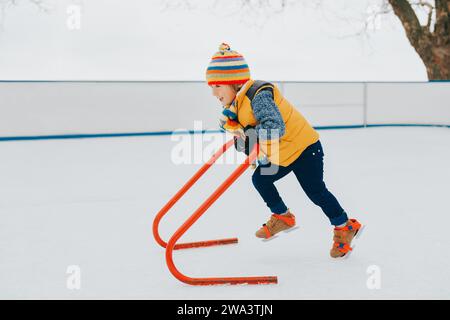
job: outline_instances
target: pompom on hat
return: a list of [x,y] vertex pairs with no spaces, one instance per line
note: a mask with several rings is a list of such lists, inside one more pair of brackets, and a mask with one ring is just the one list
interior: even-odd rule
[[222,43],[219,47],[219,51],[214,54],[208,67],[206,73],[206,78],[208,85],[221,84],[231,85],[234,84],[243,84],[250,79],[250,70],[243,56],[237,52],[232,50],[228,44]]

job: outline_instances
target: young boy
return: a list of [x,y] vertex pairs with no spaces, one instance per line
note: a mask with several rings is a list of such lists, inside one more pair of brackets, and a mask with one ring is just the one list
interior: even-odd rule
[[221,128],[234,134],[236,149],[247,154],[252,150],[254,143],[259,143],[258,160],[259,165],[252,176],[253,184],[271,211],[271,217],[256,233],[257,237],[267,239],[282,231],[295,227],[295,218],[281,198],[274,183],[292,171],[310,200],[321,208],[334,227],[334,242],[330,252],[331,257],[336,258],[343,257],[352,250],[351,243],[362,226],[356,219],[349,219],[337,200],[326,187],[323,178],[323,160],[324,152],[317,133],[295,107],[286,100],[275,85],[267,82],[251,80],[248,66],[243,56],[223,43],[212,58],[206,72],[207,83],[212,89],[212,93],[223,105]]

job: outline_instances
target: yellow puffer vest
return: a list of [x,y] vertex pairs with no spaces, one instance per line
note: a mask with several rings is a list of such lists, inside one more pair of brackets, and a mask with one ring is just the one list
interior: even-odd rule
[[248,126],[255,127],[259,122],[255,119],[251,105],[251,98],[261,90],[268,87],[273,88],[274,102],[278,107],[285,124],[285,134],[279,139],[273,140],[259,141],[260,151],[266,155],[271,163],[284,167],[288,166],[297,159],[306,148],[319,140],[319,135],[296,108],[288,101],[284,98],[277,87],[270,83],[260,81],[248,80],[238,93],[234,101],[236,108],[238,121],[244,128]]

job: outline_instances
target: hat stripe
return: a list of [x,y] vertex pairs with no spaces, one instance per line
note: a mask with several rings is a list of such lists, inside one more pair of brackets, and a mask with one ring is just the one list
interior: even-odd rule
[[230,56],[217,55],[212,58],[212,60],[223,59],[239,58],[243,58],[243,56],[241,55],[228,55]]
[[223,62],[239,61],[244,61],[244,59],[242,58],[225,58],[223,59],[216,59],[212,61],[212,63]]
[[238,61],[222,62],[218,62],[212,61],[209,65],[210,67],[223,66],[240,66],[246,64],[246,62],[244,61]]
[[207,74],[232,74],[239,73],[248,72],[248,69],[238,69],[234,70],[209,70],[208,69]]
[[235,74],[229,75],[224,74],[220,74],[208,75],[207,78],[210,79],[242,79],[246,77],[247,77],[248,80],[248,73],[239,73]]
[[244,69],[248,69],[248,65],[246,64],[238,66],[212,66],[207,69],[208,71],[211,70],[227,70]]
[[208,80],[208,85],[215,85],[238,84],[244,84],[250,79],[246,78],[245,79],[239,80],[235,80],[232,82],[225,80]]

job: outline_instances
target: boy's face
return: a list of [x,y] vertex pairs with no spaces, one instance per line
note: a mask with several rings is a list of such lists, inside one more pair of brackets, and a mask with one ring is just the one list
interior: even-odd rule
[[228,85],[211,85],[213,97],[214,95],[221,103],[224,106],[230,105],[234,99],[236,95],[236,93],[232,86]]

